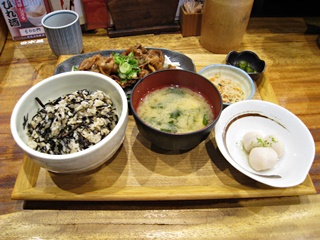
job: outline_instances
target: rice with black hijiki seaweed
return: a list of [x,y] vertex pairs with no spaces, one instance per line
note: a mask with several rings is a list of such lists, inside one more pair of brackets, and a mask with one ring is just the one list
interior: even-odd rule
[[88,148],[99,142],[110,133],[110,132],[116,125],[118,121],[118,117],[116,113],[111,98],[103,92],[99,90],[92,92],[88,90],[80,90],[60,97],[43,105],[37,97],[36,99],[42,107],[32,119],[30,123],[27,123],[27,117],[25,118],[24,127],[27,126],[27,133],[29,137],[29,141],[28,145],[32,148],[40,152],[59,155],[77,152]]

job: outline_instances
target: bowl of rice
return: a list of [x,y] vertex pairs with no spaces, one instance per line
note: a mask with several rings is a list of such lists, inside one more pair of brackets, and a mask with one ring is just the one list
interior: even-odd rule
[[67,72],[52,76],[38,83],[25,92],[16,104],[12,112],[10,126],[13,137],[19,147],[37,164],[51,172],[60,173],[80,173],[97,168],[113,157],[123,142],[128,121],[128,107],[126,95],[121,87],[112,79],[104,75],[92,72],[82,72]]
[[199,71],[199,74],[203,76],[212,82],[216,86],[220,93],[222,98],[224,107],[228,106],[233,103],[245,100],[249,100],[252,99],[255,93],[256,89],[255,85],[253,81],[248,74],[243,70],[237,67],[231,65],[221,64],[213,64],[205,67]]

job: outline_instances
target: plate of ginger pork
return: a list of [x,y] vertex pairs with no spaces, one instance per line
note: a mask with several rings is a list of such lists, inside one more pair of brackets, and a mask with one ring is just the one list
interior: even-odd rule
[[145,47],[140,44],[137,44],[124,50],[104,50],[76,55],[69,58],[57,66],[54,73],[55,74],[71,71],[94,71],[108,76],[118,82],[127,94],[128,100],[130,97],[131,89],[140,79],[153,72],[166,69],[174,69],[178,68],[195,72],[196,70],[193,61],[187,56],[181,53],[162,48],[157,48]]

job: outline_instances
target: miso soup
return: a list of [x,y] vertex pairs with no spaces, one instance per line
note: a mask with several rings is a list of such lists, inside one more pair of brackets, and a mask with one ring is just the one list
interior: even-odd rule
[[212,122],[214,118],[213,112],[211,107],[203,96],[187,88],[174,86],[170,86],[155,90],[146,95],[141,101],[137,109],[137,113],[141,119],[151,126],[159,130],[171,133],[186,133],[202,129]]

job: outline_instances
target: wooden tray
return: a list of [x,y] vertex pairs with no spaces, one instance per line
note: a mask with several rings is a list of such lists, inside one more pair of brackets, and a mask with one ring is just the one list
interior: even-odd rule
[[[86,173],[73,175],[56,174],[49,172],[35,164],[32,160],[25,156],[12,193],[12,199],[21,200],[55,200],[78,201],[125,201],[156,200],[185,200],[208,199],[248,198],[302,195],[317,193],[309,175],[303,183],[295,187],[289,188],[273,188],[257,182],[239,172],[224,159],[216,145],[213,133],[197,147],[189,151],[181,152],[164,151],[152,145],[139,133],[132,116],[130,116],[124,143],[112,159],[97,169]],[[257,90],[254,99],[263,99],[271,102],[278,103],[272,87],[268,80],[265,76],[257,82]],[[60,57],[60,62],[68,57]],[[200,64],[197,69],[201,68],[201,62],[199,57]],[[195,54],[192,58],[197,58]]]

